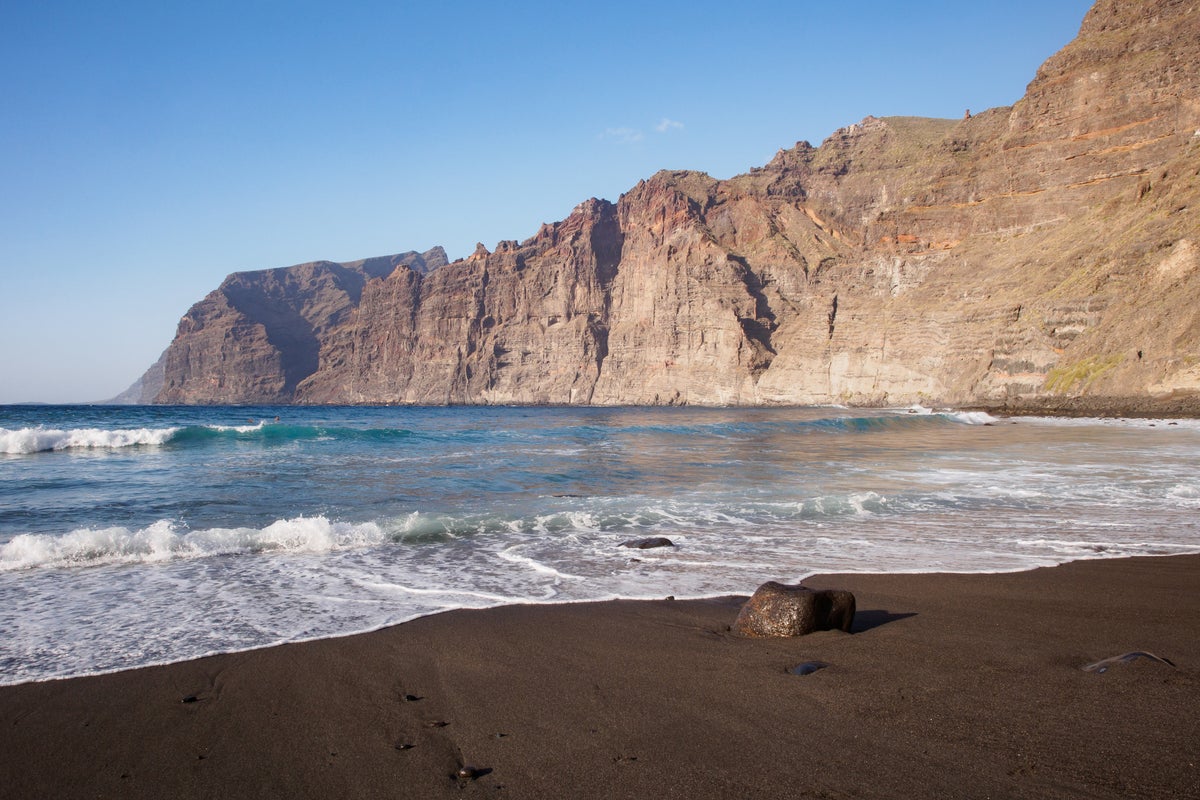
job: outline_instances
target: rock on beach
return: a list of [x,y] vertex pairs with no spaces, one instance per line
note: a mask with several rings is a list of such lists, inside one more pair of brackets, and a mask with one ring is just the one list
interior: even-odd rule
[[772,581],[760,586],[743,606],[733,626],[733,632],[743,636],[757,638],[802,636],[817,630],[839,630],[850,632],[855,612],[855,598],[851,592],[843,590],[814,590],[801,585],[787,585]]

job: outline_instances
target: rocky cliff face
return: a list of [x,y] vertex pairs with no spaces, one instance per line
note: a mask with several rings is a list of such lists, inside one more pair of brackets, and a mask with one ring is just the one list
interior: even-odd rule
[[1200,411],[1200,71],[1200,4],[1193,0],[1101,1],[1088,13],[1077,39],[1043,65],[1020,102],[958,121],[872,117],[837,132],[817,149],[803,142],[749,173],[723,182],[691,172],[660,172],[612,202],[591,199],[524,242],[507,241],[448,265],[441,250],[342,265],[325,262],[233,276],[188,312],[164,358],[156,402],[742,404],[766,403],[963,404],[1012,409]]
[[417,276],[447,263],[445,252],[439,247],[422,254],[414,252],[342,264],[330,262],[314,262],[293,267],[231,274],[217,289],[190,309],[180,322],[175,338],[156,366],[162,376],[143,376],[142,385],[158,386],[153,403],[262,403],[285,402],[295,397],[298,384],[316,370],[322,341],[343,324],[360,302],[365,286],[401,268]]

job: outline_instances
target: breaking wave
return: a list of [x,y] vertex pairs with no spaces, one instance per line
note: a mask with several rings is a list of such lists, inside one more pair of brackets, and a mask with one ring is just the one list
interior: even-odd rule
[[869,516],[890,511],[889,500],[873,492],[817,497],[797,502],[760,502],[726,506],[702,501],[665,501],[642,498],[600,499],[588,507],[513,515],[494,513],[441,514],[415,511],[397,518],[363,522],[333,521],[324,516],[303,516],[278,520],[262,528],[245,527],[190,530],[170,520],[160,520],[137,531],[125,527],[81,528],[65,534],[23,533],[0,545],[0,573],[41,568],[80,568],[115,564],[156,563],[221,556],[299,553],[325,553],[395,544],[421,546],[480,536],[530,535],[536,537],[590,535],[618,537],[725,530],[732,526],[759,526],[779,532],[803,520]]
[[73,449],[123,448],[140,445],[161,445],[168,441],[182,429],[175,427],[152,429],[148,428],[132,429],[116,429],[84,428],[67,430],[39,427],[11,429],[0,428],[0,453],[11,454],[25,454]]
[[332,522],[324,517],[299,517],[275,522],[263,528],[217,528],[199,531],[179,530],[173,522],[162,520],[138,531],[119,527],[75,530],[65,535],[23,534],[0,546],[0,572],[40,567],[81,567],[125,563],[152,563],[224,555],[271,552],[318,553],[375,545],[385,541],[385,535],[376,523],[348,523]]
[[412,436],[411,430],[390,428],[372,429],[329,428],[323,426],[274,424],[259,422],[241,425],[199,425],[156,428],[120,429],[86,428],[62,429],[35,427],[16,429],[0,428],[0,454],[19,455],[81,449],[116,449],[140,446],[195,446],[223,440],[257,440],[266,443],[280,443],[307,440],[344,439],[388,441]]
[[983,411],[968,411],[936,410],[919,405],[914,405],[901,410],[905,413],[920,417],[939,417],[961,423],[972,425],[984,425],[997,423],[999,419]]
[[[406,428],[356,428],[260,422],[237,425],[188,425],[157,428],[108,429],[100,428],[57,429],[39,426],[14,429],[0,428],[0,454],[17,455],[73,450],[94,450],[168,446],[199,446],[222,441],[258,441],[264,444],[332,440],[386,443],[411,438],[441,443],[447,441],[465,444],[492,441],[505,433],[491,430],[417,432]],[[997,420],[984,412],[946,412],[914,407],[870,416],[848,416],[776,423],[736,423],[722,422],[694,425],[636,425],[623,429],[627,433],[736,437],[766,428],[774,428],[786,433],[871,433],[933,424],[958,423],[973,425],[990,424]],[[577,430],[586,434],[593,427],[584,425]]]

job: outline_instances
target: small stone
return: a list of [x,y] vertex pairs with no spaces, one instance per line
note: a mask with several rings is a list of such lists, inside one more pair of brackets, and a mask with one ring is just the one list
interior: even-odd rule
[[828,664],[820,661],[810,661],[799,664],[788,669],[787,672],[792,675],[801,676],[806,676],[815,672],[828,666]]
[[457,772],[457,778],[465,780],[474,780],[488,774],[492,771],[490,768],[480,768],[467,765],[463,765]]
[[624,542],[619,546],[637,549],[647,549],[663,547],[673,547],[674,543],[671,540],[664,537],[652,537],[650,538],[637,539]]

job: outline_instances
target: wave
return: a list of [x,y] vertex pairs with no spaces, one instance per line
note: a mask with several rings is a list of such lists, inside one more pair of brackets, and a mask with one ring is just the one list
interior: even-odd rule
[[196,446],[216,441],[256,439],[270,443],[310,440],[341,439],[388,441],[413,436],[412,430],[394,428],[368,429],[328,428],[323,426],[272,424],[261,422],[242,425],[198,425],[157,428],[115,429],[92,428],[58,429],[39,426],[16,429],[0,428],[0,454],[18,455],[79,449],[116,449],[140,446]]
[[863,416],[832,417],[808,421],[800,424],[807,427],[833,432],[861,433],[902,429],[948,424],[983,425],[994,424],[1000,420],[984,412],[954,411],[939,411],[917,406],[910,408],[883,412],[877,415]]
[[162,445],[176,435],[181,429],[177,427],[162,428],[116,429],[84,428],[64,430],[40,427],[13,429],[0,428],[0,454],[26,454],[74,449],[89,449],[122,448],[141,445]]
[[0,571],[25,570],[40,567],[85,567],[129,563],[155,563],[227,555],[275,552],[300,553],[319,553],[377,545],[389,539],[378,524],[333,522],[322,516],[279,520],[263,528],[216,528],[199,531],[179,530],[174,522],[161,520],[143,529],[132,531],[123,527],[75,530],[65,535],[23,534],[0,546]]
[[[508,515],[501,513],[435,513],[414,511],[398,517],[359,522],[334,521],[324,516],[303,516],[277,520],[262,527],[192,529],[171,520],[160,520],[140,530],[123,527],[83,528],[64,534],[23,533],[0,545],[0,572],[86,568],[122,564],[158,564],[215,557],[299,555],[395,547],[418,548],[430,554],[456,542],[466,545],[470,539],[506,544],[537,542],[556,550],[578,546],[606,549],[628,538],[653,535],[687,538],[734,534],[740,542],[790,541],[796,534],[831,536],[844,548],[858,542],[838,521],[878,519],[883,525],[870,528],[881,544],[910,535],[905,519],[910,512],[929,511],[929,498],[890,498],[870,491],[822,496],[787,502],[758,501],[727,504],[702,500],[657,500],[649,498],[576,498],[569,507]],[[1195,543],[1118,538],[1093,540],[1019,535],[1005,540],[1022,552],[1061,559],[1196,552]],[[960,507],[971,498],[944,498],[949,507]],[[1181,493],[1185,502],[1195,502],[1195,489],[1189,486]]]
[[1167,495],[1168,500],[1179,506],[1200,509],[1200,484],[1179,484],[1168,490]]
[[961,423],[972,425],[988,425],[998,423],[999,419],[983,411],[969,411],[937,410],[916,404],[902,409],[897,409],[898,412],[921,417],[938,417]]
[[320,553],[395,545],[420,546],[437,545],[479,536],[571,540],[581,536],[620,539],[638,535],[692,533],[725,529],[787,528],[799,522],[844,517],[867,517],[893,510],[888,499],[870,491],[784,502],[765,502],[725,505],[710,502],[640,498],[573,500],[572,508],[541,510],[519,515],[498,513],[436,513],[415,511],[395,518],[361,522],[334,521],[324,516],[300,517],[278,520],[261,528],[245,527],[190,530],[175,521],[161,520],[136,531],[125,527],[83,528],[64,534],[20,534],[0,546],[0,573],[43,568],[75,568],[134,563],[150,564],[218,556]]
[[256,440],[272,444],[317,440],[340,440],[385,442],[408,438],[414,435],[412,431],[402,428],[347,428],[318,425],[298,425],[275,423],[258,423],[249,425],[229,426],[215,425],[191,426],[180,429],[169,443],[179,445],[195,445],[223,439]]
[[597,426],[582,426],[579,431],[601,435],[611,432],[629,434],[736,438],[766,432],[790,434],[824,433],[829,434],[852,434],[897,431],[949,424],[986,425],[997,423],[998,419],[984,412],[935,411],[930,409],[915,407],[910,409],[882,410],[877,414],[858,416],[835,416],[798,420],[752,420],[670,425],[649,424],[609,429]]
[[[14,429],[0,428],[0,454],[18,455],[80,449],[115,449],[142,446],[202,446],[221,441],[259,441],[270,444],[318,440],[362,442],[391,442],[408,438],[437,443],[481,444],[507,439],[541,438],[546,432],[497,428],[442,429],[437,427],[419,431],[396,427],[360,428],[262,421],[236,425],[212,424],[120,429],[90,428],[61,429],[42,426]],[[918,406],[906,409],[882,410],[875,414],[859,416],[834,416],[800,420],[726,420],[710,422],[653,423],[612,428],[602,425],[584,424],[553,432],[553,436],[574,435],[590,440],[623,434],[739,438],[767,431],[798,434],[813,433],[869,433],[951,422],[975,425],[994,423],[996,419],[983,412],[938,411]]]

